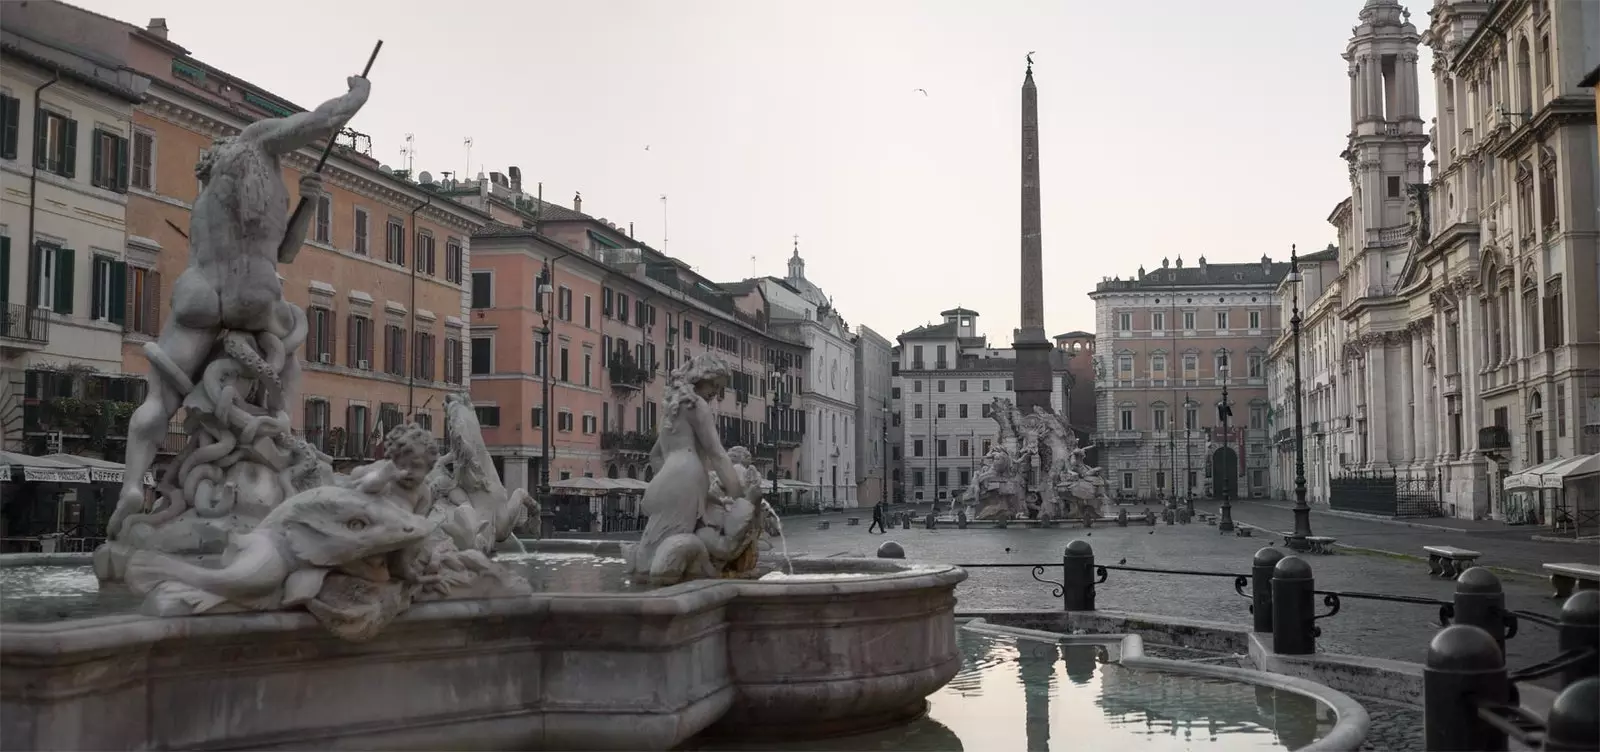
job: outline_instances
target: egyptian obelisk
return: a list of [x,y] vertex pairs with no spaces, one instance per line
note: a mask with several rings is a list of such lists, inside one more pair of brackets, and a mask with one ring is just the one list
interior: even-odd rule
[[1017,406],[1023,415],[1031,414],[1035,405],[1051,413],[1052,373],[1050,358],[1053,347],[1044,330],[1043,315],[1040,182],[1037,90],[1032,76],[1030,55],[1022,88],[1022,182],[1021,205],[1020,328],[1015,331],[1013,347],[1016,354],[1013,379]]

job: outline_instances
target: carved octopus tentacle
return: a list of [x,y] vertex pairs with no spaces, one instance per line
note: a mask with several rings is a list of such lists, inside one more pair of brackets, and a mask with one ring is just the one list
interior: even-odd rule
[[[207,518],[217,518],[231,513],[236,502],[237,485],[231,482],[218,486],[221,475],[220,469],[217,473],[218,481],[203,479],[197,489],[197,494],[194,505],[197,516]],[[217,499],[215,504],[210,503],[213,497]],[[206,465],[207,470],[215,467]]]
[[257,334],[255,339],[267,365],[276,374],[281,374],[285,366],[288,351],[282,339],[269,332],[262,332]]
[[198,510],[200,506],[199,487],[204,480],[214,484],[222,479],[222,471],[214,465],[207,464],[198,466],[183,478],[183,490],[190,504]]
[[159,497],[167,503],[158,506],[155,511],[148,513],[138,513],[130,515],[123,521],[119,529],[119,536],[121,531],[131,529],[134,524],[141,523],[148,524],[154,527],[162,524],[175,518],[184,512],[188,507],[181,495],[173,494],[164,494]]
[[256,350],[254,346],[254,339],[249,333],[236,331],[227,333],[224,339],[224,350],[231,357],[238,361],[243,368],[265,382],[274,393],[281,393],[283,386],[279,373],[268,364]]
[[199,466],[210,465],[232,452],[237,445],[237,441],[230,431],[222,430],[214,430],[208,426],[205,430],[214,437],[213,441],[198,448],[180,466],[179,475],[187,492],[189,485],[189,477]]

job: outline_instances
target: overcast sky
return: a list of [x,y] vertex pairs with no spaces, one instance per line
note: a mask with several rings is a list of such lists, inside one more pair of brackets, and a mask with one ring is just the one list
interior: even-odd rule
[[[1348,80],[1342,54],[1363,0],[1097,3],[1055,0],[804,0],[538,0],[417,4],[355,0],[233,5],[207,0],[78,0],[86,7],[136,24],[166,16],[173,40],[204,61],[308,108],[340,92],[381,37],[370,102],[350,125],[372,136],[374,157],[400,168],[405,134],[415,134],[415,170],[479,172],[520,166],[528,189],[542,181],[544,198],[565,205],[581,190],[586,212],[634,228],[636,237],[684,260],[715,281],[782,273],[797,234],[809,277],[831,295],[848,321],[893,337],[958,304],[979,311],[982,331],[1007,344],[1018,321],[1020,98],[1025,53],[1033,50],[1040,105],[1046,327],[1050,334],[1093,327],[1093,284],[1181,254],[1187,263],[1287,258],[1290,243],[1317,250],[1335,238],[1326,216],[1349,189],[1341,152],[1348,127]],[[1427,48],[1419,65],[1424,119],[1434,114]],[[1425,31],[1427,2],[1409,0],[1413,23]]]

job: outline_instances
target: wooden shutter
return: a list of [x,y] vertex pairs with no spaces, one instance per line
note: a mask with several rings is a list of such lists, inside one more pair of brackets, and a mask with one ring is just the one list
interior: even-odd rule
[[148,269],[145,273],[144,296],[143,303],[146,309],[144,324],[144,333],[153,336],[159,335],[162,324],[161,320],[162,292],[162,276],[160,272]]
[[15,159],[17,155],[19,127],[20,103],[18,99],[7,96],[0,95],[0,158]]
[[63,176],[69,178],[75,177],[75,173],[78,123],[74,120],[64,119],[64,126],[63,151],[62,155],[63,165]]
[[336,321],[337,317],[335,312],[331,308],[326,310],[326,338],[325,351],[328,353],[330,364],[336,359],[337,348]]
[[109,282],[111,286],[110,295],[110,309],[108,317],[112,324],[126,325],[127,289],[128,284],[127,263],[113,260],[110,264]]
[[358,316],[351,315],[347,317],[347,367],[354,368],[357,366],[360,355],[357,350],[359,339],[357,332]]
[[115,135],[116,151],[116,166],[114,189],[119,192],[127,192],[129,185],[129,139]]
[[121,311],[124,332],[136,331],[133,326],[138,319],[136,308],[138,304],[138,295],[135,289],[136,278],[139,274],[139,269],[129,270],[124,264],[124,271],[122,289],[123,293]]
[[109,187],[110,181],[106,178],[108,166],[104,164],[101,142],[110,136],[97,128],[91,132],[91,183],[99,187]]
[[73,314],[73,291],[75,279],[75,271],[74,254],[72,250],[67,248],[55,248],[55,297],[53,311],[59,314],[68,315]]
[[10,269],[10,240],[9,236],[0,235],[0,306],[8,305],[9,301]]
[[40,169],[47,169],[50,155],[47,150],[48,144],[47,115],[43,109],[34,109],[34,166]]

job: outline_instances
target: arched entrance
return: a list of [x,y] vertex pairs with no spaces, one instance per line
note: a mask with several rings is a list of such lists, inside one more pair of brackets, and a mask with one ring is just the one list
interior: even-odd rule
[[1218,499],[1238,499],[1238,455],[1234,449],[1227,446],[1217,448],[1211,457],[1213,494]]

